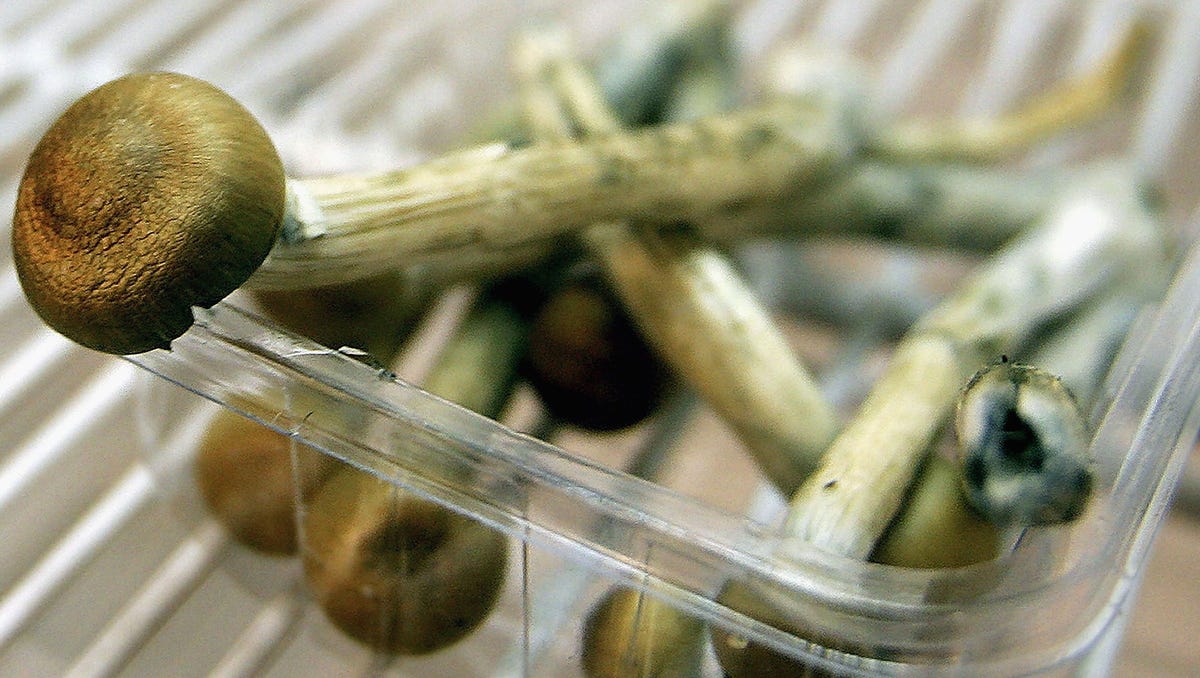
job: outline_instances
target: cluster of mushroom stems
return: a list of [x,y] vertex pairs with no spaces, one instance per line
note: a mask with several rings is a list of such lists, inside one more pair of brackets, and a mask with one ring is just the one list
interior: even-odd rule
[[[422,387],[486,417],[501,418],[519,380],[530,383],[557,422],[590,430],[613,430],[645,422],[671,388],[692,390],[727,424],[789,507],[778,538],[779,558],[801,558],[811,550],[905,567],[959,567],[1001,557],[1022,529],[1076,520],[1085,510],[1094,485],[1084,416],[1095,377],[1025,365],[1056,354],[1055,337],[1119,337],[1123,311],[1154,295],[1171,264],[1167,236],[1137,182],[1117,162],[1035,175],[1001,169],[990,162],[1096,113],[1119,90],[1137,50],[1136,34],[1081,85],[1074,82],[1010,117],[975,125],[879,124],[855,83],[809,73],[770,102],[734,110],[724,4],[699,2],[694,15],[662,32],[615,92],[603,92],[558,33],[539,32],[519,42],[514,52],[524,138],[468,148],[392,173],[288,179],[268,136],[247,110],[210,84],[172,73],[133,74],[103,85],[67,109],[34,150],[18,196],[12,241],[18,273],[31,305],[48,324],[85,346],[119,355],[166,348],[191,325],[193,306],[210,306],[243,287],[277,321],[329,345],[354,345],[388,364],[435,293],[453,282],[477,281],[478,293]],[[204,501],[242,543],[268,554],[300,556],[313,597],[339,629],[382,653],[421,654],[447,648],[484,622],[502,594],[509,560],[508,536],[428,498],[330,458],[229,413],[221,413],[199,445],[195,473]],[[740,238],[830,235],[888,236],[985,252],[983,263],[899,340],[884,372],[852,418],[838,412],[727,252]],[[774,675],[795,661],[702,622],[630,587],[606,595],[586,623],[581,654],[588,675],[677,675],[691,669],[707,639],[730,676]],[[732,581],[718,595],[729,607],[818,639],[820,619],[790,619],[784,598]],[[625,130],[622,121],[652,122],[607,103],[641,104],[657,96],[657,124]],[[1103,364],[1108,343],[1071,341],[1088,365]],[[939,452],[943,427],[954,420],[958,454]]]

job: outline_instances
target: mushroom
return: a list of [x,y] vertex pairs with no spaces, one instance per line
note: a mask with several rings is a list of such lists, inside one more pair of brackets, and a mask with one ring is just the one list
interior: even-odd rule
[[502,589],[507,565],[507,538],[503,534],[442,505],[356,469],[342,467],[321,488],[304,513],[304,564],[306,580],[323,612],[342,632],[375,649],[398,654],[426,654],[454,643],[476,628],[493,608]]
[[221,410],[209,426],[200,442],[194,466],[197,487],[209,511],[239,543],[260,552],[273,555],[291,555],[297,551],[296,510],[300,502],[311,496],[336,466],[332,459],[295,442],[287,436],[228,410]]
[[33,150],[19,188],[12,238],[15,266],[26,295],[35,311],[54,329],[82,345],[109,353],[128,354],[166,346],[193,323],[191,306],[211,306],[241,285],[260,265],[272,247],[284,215],[285,187],[283,166],[266,132],[246,109],[216,87],[194,78],[172,73],[145,73],[125,76],[98,87],[73,104],[55,121]]
[[[586,143],[542,144],[519,148],[497,143],[469,149],[398,171],[286,181],[277,154],[262,128],[245,109],[210,84],[177,73],[128,74],[96,89],[68,108],[34,149],[19,190],[12,242],[20,280],[34,308],[52,327],[81,344],[110,353],[128,354],[165,347],[191,325],[191,306],[211,306],[248,280],[258,289],[291,289],[340,284],[407,267],[438,279],[504,271],[546,255],[563,232],[603,219],[638,215],[668,218],[716,211],[743,202],[787,193],[833,169],[851,154],[857,134],[824,102],[768,106],[692,124],[602,137]],[[721,175],[719,185],[698,180]]]
[[[302,509],[302,557],[305,576],[316,600],[330,621],[353,638],[373,648],[390,653],[423,655],[458,641],[483,622],[499,597],[507,568],[508,537],[470,517],[362,469],[345,464],[338,467]],[[483,291],[444,348],[423,384],[428,391],[483,415],[497,418],[511,394],[528,327],[530,285],[505,279]],[[415,451],[420,442],[407,439],[396,442]],[[470,485],[470,476],[460,478],[464,486]]]
[[521,375],[533,388],[549,414],[562,423],[593,431],[610,431],[630,427],[649,417],[662,402],[669,380],[668,371],[657,356],[647,347],[619,304],[594,271],[580,270],[553,293],[533,319]]
[[994,355],[1011,352],[1048,323],[1099,296],[1110,286],[1121,282],[1135,266],[1169,266],[1167,239],[1162,222],[1145,202],[1142,187],[1118,164],[1111,164],[1106,172],[1096,172],[1091,183],[1074,187],[1040,225],[1002,251],[967,279],[962,288],[923,317],[899,344],[888,367],[856,415],[826,452],[822,466],[792,498],[788,528],[789,537],[821,545],[844,555],[865,558],[903,500],[904,492],[939,426],[950,413],[963,383]]
[[590,611],[584,626],[580,657],[584,673],[589,678],[619,678],[625,676],[652,678],[699,675],[703,656],[704,622],[668,603],[631,588],[617,588],[607,593]]

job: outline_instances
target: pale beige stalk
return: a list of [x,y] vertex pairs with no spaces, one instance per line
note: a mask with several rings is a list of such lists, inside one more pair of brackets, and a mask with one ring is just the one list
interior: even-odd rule
[[[788,495],[817,463],[836,430],[836,415],[750,288],[722,253],[700,241],[684,226],[663,231],[636,229],[625,221],[607,221],[587,227],[580,238],[602,267],[628,312],[658,352],[738,434],[770,480]],[[541,137],[560,139],[570,134],[569,122],[574,122],[584,136],[613,133],[619,128],[590,77],[547,36],[527,39],[518,54],[520,70],[529,90],[526,97],[531,125]]]
[[[699,673],[704,658],[705,622],[666,602],[633,588],[615,588],[589,611],[580,642],[580,661],[584,674],[591,678],[691,676]],[[526,101],[529,119],[540,121],[533,126],[547,135],[566,134],[565,124],[573,121],[582,133],[613,128],[605,105],[577,66],[561,52],[553,55],[538,52],[524,54]],[[667,119],[687,119],[695,112],[717,109],[733,95],[726,32],[713,30],[707,50],[685,65],[666,105]],[[655,287],[665,285],[667,295],[675,278],[674,267],[658,268],[644,246],[639,247],[638,237],[626,223],[595,224],[584,231],[584,237],[611,237],[616,243],[625,242],[630,252],[642,252],[644,261],[633,272],[645,273],[646,295],[655,295]],[[643,327],[670,320],[657,312],[656,305],[649,307],[650,316],[642,319]],[[720,339],[701,325],[697,342],[711,348],[709,339]],[[634,475],[649,479],[644,465],[636,465],[627,470]],[[683,318],[685,326],[698,324],[695,318]],[[643,306],[626,305],[634,314]],[[693,311],[691,303],[683,311]]]
[[291,180],[289,206],[283,235],[249,284],[262,290],[335,284],[400,268],[494,269],[497,258],[528,257],[531,249],[545,251],[555,239],[596,221],[630,218],[672,221],[734,211],[800,191],[840,169],[857,150],[858,134],[843,112],[816,100],[773,104],[687,123],[602,135],[579,142],[546,143],[517,148],[496,144],[463,150],[396,172]]
[[[1045,324],[1128,281],[1131,271],[1168,266],[1161,224],[1142,201],[1136,185],[1119,169],[1075,189],[1041,225],[994,257],[963,288],[920,321],[900,345],[886,373],[853,420],[830,447],[822,467],[794,494],[778,553],[781,558],[806,558],[813,546],[845,556],[910,567],[954,567],[982,561],[997,555],[1004,544],[1004,530],[979,518],[967,505],[958,489],[959,472],[946,458],[934,457],[922,463],[947,419],[962,384],[976,367],[1045,328]],[[734,581],[720,595],[724,603],[759,620],[843,651],[871,657],[878,649],[824,639],[823,610],[782,591]],[[762,645],[714,628],[711,643],[726,674],[734,678],[764,675],[801,675],[810,667]]]
[[1007,115],[957,119],[949,121],[907,121],[895,125],[881,134],[872,146],[874,152],[896,159],[928,161],[938,159],[981,161],[1000,158],[1056,135],[1066,129],[1097,118],[1102,114],[1113,110],[1114,104],[1134,80],[1134,74],[1149,48],[1151,28],[1147,21],[1141,20],[1134,23],[1105,57],[1082,75],[1059,84]]

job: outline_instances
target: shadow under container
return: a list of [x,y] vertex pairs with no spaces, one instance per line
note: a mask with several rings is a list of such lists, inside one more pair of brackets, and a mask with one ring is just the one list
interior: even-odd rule
[[[1194,251],[1156,312],[1135,326],[1109,375],[1095,417],[1096,495],[1082,519],[1067,529],[1028,529],[1014,555],[962,569],[916,570],[859,562],[813,548],[785,562],[776,556],[775,528],[586,460],[441,400],[343,354],[285,335],[227,303],[199,313],[197,325],[166,351],[130,358],[165,379],[164,424],[152,434],[167,439],[199,412],[227,407],[291,437],[296,465],[327,458],[382,485],[394,497],[417,497],[479,522],[505,542],[503,580],[483,624],[458,642],[436,652],[390,659],[344,637],[324,621],[307,625],[317,660],[291,660],[302,674],[333,662],[377,661],[402,675],[582,675],[582,640],[592,607],[616,587],[658,600],[716,629],[721,642],[762,644],[806,666],[838,675],[1102,675],[1110,668],[1147,553],[1200,425],[1200,324],[1200,260]],[[810,631],[798,636],[782,619],[752,618],[717,601],[727,586],[749,587],[785,604],[789,616]],[[701,675],[721,676],[707,632],[692,670]],[[302,498],[297,519],[303,551],[314,535],[304,533],[311,499]]]

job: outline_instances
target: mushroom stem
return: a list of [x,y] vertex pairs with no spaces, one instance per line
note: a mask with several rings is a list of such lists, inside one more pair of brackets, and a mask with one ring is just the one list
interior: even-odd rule
[[[598,221],[630,219],[691,223],[705,238],[755,234],[764,220],[778,225],[796,203],[843,182],[854,161],[878,155],[878,142],[888,134],[866,120],[861,99],[842,87],[820,87],[784,101],[686,123],[525,147],[497,143],[461,151],[402,170],[287,180],[267,134],[245,109],[211,85],[176,73],[130,75],[102,86],[74,103],[51,127],[35,149],[19,188],[13,235],[15,265],[30,303],[48,324],[79,343],[109,353],[128,354],[166,347],[192,324],[192,307],[212,305],[243,284],[265,291],[331,286],[398,270],[434,282],[509,271],[544,256],[561,236]],[[848,219],[842,228],[887,229],[887,215],[881,220]],[[927,234],[951,242],[964,239],[951,221],[949,232]],[[1033,126],[1056,130],[1062,124]]]
[[[721,242],[752,234],[867,234],[912,242],[984,251],[995,250],[1037,220],[1069,186],[1085,179],[1091,168],[1014,169],[990,164],[1006,155],[1017,153],[1044,139],[1097,119],[1128,89],[1147,46],[1148,25],[1138,21],[1100,62],[1080,76],[1058,84],[1005,115],[935,121],[905,120],[872,124],[861,157],[846,171],[817,190],[758,205],[737,213],[712,215],[700,224],[705,236]],[[801,46],[778,54],[767,70],[766,88],[781,96],[817,96],[829,101],[848,101],[857,108],[871,108],[860,71],[853,63]]]
[[1107,396],[1101,390],[1105,376],[1110,372],[1109,365],[1115,359],[1122,344],[1140,314],[1157,303],[1170,283],[1171,266],[1141,269],[1110,291],[1072,316],[1067,324],[1032,348],[1026,360],[1059,376],[1087,412]]
[[[609,590],[588,613],[581,640],[580,657],[583,673],[592,678],[624,676],[669,676],[697,674],[703,657],[704,621],[640,590],[622,587]],[[581,135],[614,131],[617,126],[587,77],[567,55],[565,46],[540,33],[522,42],[519,60],[527,114],[535,134],[554,140],[570,135],[572,123]],[[724,34],[714,34],[709,50],[683,72],[666,107],[669,115],[684,118],[703,108],[709,113],[731,95]],[[610,250],[596,247],[589,239],[591,234],[602,231],[621,241],[650,265],[626,284],[644,287],[634,300],[646,299],[672,286],[671,275],[678,267],[655,267],[656,262],[640,247],[637,234],[625,224],[600,224],[585,229],[582,238],[613,282],[623,269],[615,269],[606,257]],[[655,306],[624,304],[651,339],[662,339],[669,330],[645,331],[646,326],[665,325],[672,318],[659,315]],[[689,298],[685,315],[695,332],[693,349],[704,354],[716,348],[709,328],[692,319],[697,299]],[[635,463],[626,471],[647,480],[655,475],[658,459],[653,464]],[[687,369],[692,363],[668,359],[686,377],[696,377],[695,371]],[[709,302],[720,304],[728,298],[718,290]],[[700,290],[697,284],[687,289]]]
[[1091,167],[1018,169],[1002,166],[863,158],[813,191],[749,207],[738,213],[712,215],[697,223],[697,230],[716,243],[732,242],[749,237],[773,237],[868,236],[917,244],[984,252],[993,252],[1038,220],[1068,187],[1084,179]]
[[514,259],[528,261],[549,250],[555,239],[597,221],[630,218],[669,221],[702,217],[782,197],[804,189],[838,170],[855,151],[860,133],[846,122],[847,114],[821,102],[795,101],[768,105],[686,123],[597,136],[584,140],[518,147],[492,144],[456,152],[404,169],[389,172],[292,180],[285,227],[270,254],[248,283],[258,290],[334,284],[402,268],[450,277],[509,266]]
[[[964,565],[987,560],[998,555],[1013,526],[1019,528],[1036,522],[1031,517],[1053,515],[1062,519],[1070,516],[1052,513],[1054,507],[1077,507],[1087,500],[1091,485],[1062,484],[1063,467],[1086,471],[1090,463],[1081,447],[1087,444],[1086,439],[1055,447],[1056,452],[1069,452],[1069,456],[1040,464],[1040,468],[1023,467],[1026,485],[1006,498],[1024,507],[1024,517],[1012,525],[1012,511],[1005,515],[979,511],[962,488],[969,480],[963,464],[963,442],[968,436],[958,433],[959,454],[956,460],[932,452],[915,482],[907,501],[872,553],[872,561],[910,567],[939,567]],[[1160,271],[1146,270],[1134,278],[1121,280],[1100,293],[1099,297],[1072,314],[1066,324],[1041,340],[1030,352],[1032,362],[1052,368],[1083,402],[1089,402],[1120,340],[1140,305],[1150,301],[1150,291],[1165,286],[1165,267]],[[1084,428],[1083,417],[1074,406],[1061,404],[1062,390],[1044,369],[1024,368],[1038,372],[1035,388],[1048,387],[1047,397],[1060,405],[1041,409],[1041,426],[1081,434]],[[960,395],[956,409],[961,413],[971,389],[968,385]],[[994,497],[988,503],[999,506],[998,498]]]
[[1149,211],[1138,188],[1121,168],[1113,168],[1086,186],[1078,186],[1038,227],[1010,245],[969,278],[961,290],[931,311],[904,337],[885,372],[856,415],[830,447],[821,466],[793,496],[786,528],[787,539],[819,546],[851,557],[866,558],[898,509],[930,443],[949,414],[961,386],[976,369],[996,355],[1010,353],[1050,321],[1079,306],[1139,266],[1167,265],[1165,237],[1161,223]]
[[541,292],[534,285],[513,279],[507,279],[485,289],[439,355],[436,363],[424,380],[423,389],[491,419],[499,416],[507,402],[517,378],[517,367],[525,349],[529,310],[539,305]]
[[[627,222],[611,221],[588,226],[580,235],[589,253],[599,261],[616,293],[646,337],[662,357],[736,430],[769,479],[787,495],[817,463],[835,431],[836,419],[810,374],[799,362],[768,314],[725,256],[682,229],[669,233],[637,228]],[[543,137],[560,140],[570,134],[567,114],[583,135],[612,134],[618,127],[592,80],[553,37],[539,36],[523,41],[517,59],[530,104],[530,125]]]
[[959,448],[958,460],[962,470],[962,487],[970,504],[989,521],[1000,526],[1055,524],[1072,520],[1082,512],[1092,490],[1091,462],[1083,419],[1075,399],[1058,378],[1035,366],[1013,363],[1005,357],[973,375],[957,401],[955,427]]
[[1135,22],[1099,63],[1080,76],[1061,83],[1006,115],[956,119],[951,121],[908,121],[897,124],[881,133],[872,144],[872,150],[882,156],[905,160],[963,160],[976,161],[996,159],[1055,135],[1065,129],[1096,118],[1113,107],[1133,80],[1133,74],[1149,48],[1151,28],[1146,20]]

